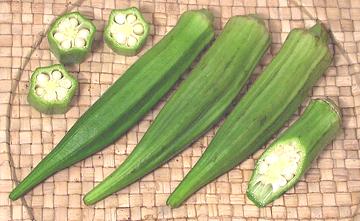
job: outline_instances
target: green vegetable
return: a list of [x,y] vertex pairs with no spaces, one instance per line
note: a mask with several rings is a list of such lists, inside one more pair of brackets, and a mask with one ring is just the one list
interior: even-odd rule
[[109,18],[108,23],[104,31],[104,39],[107,45],[115,52],[119,54],[128,55],[133,55],[137,54],[144,44],[149,34],[149,24],[146,22],[141,13],[136,7],[130,7],[132,8],[112,10]]
[[322,100],[318,99],[311,102],[301,117],[274,142],[270,146],[262,155],[258,160],[247,190],[248,197],[259,207],[263,207],[275,200],[296,184],[305,172],[309,169],[312,161],[316,158],[323,148],[333,140],[341,125],[341,117],[340,112],[336,105],[328,100]]
[[47,36],[50,49],[60,62],[64,64],[68,64],[81,63],[86,57],[86,56],[91,49],[95,34],[96,28],[91,21],[82,16],[79,12],[71,12],[57,18],[51,26],[48,32]]
[[50,114],[60,114],[65,113],[68,109],[72,99],[74,96],[77,89],[78,84],[76,79],[67,72],[63,65],[56,64],[58,65],[54,65],[46,67],[40,67],[35,70],[31,77],[28,96],[28,101],[34,108],[43,113]]
[[10,199],[16,199],[30,190],[39,183],[56,172],[70,166],[75,163],[97,152],[113,142],[122,135],[142,118],[171,88],[199,54],[212,39],[214,35],[212,24],[212,18],[208,11],[203,10],[185,12],[181,17],[176,26],[157,44],[153,48],[149,50],[124,73],[99,99],[96,103],[88,109],[74,125],[59,143],[36,167],[10,194]]
[[262,21],[252,16],[238,16],[230,19],[222,33],[203,57],[187,79],[181,85],[163,108],[140,142],[123,164],[113,173],[86,195],[84,199],[85,204],[92,204],[136,181],[163,164],[183,150],[217,122],[237,96],[268,47],[270,43],[270,37]]
[[296,110],[301,103],[306,97],[313,84],[317,81],[327,68],[331,62],[332,56],[327,45],[328,41],[328,36],[324,27],[320,24],[317,24],[309,30],[295,29],[290,33],[281,50],[267,67],[227,118],[200,159],[168,199],[167,203],[172,207],[178,206],[200,188],[236,166],[263,145],[283,125]]

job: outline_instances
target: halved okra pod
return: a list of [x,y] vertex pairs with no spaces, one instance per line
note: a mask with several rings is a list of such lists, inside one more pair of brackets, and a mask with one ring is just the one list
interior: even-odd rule
[[273,201],[295,185],[311,165],[311,162],[318,156],[322,149],[334,139],[336,134],[339,130],[341,125],[341,117],[340,112],[336,105],[329,100],[324,100],[318,99],[311,102],[301,117],[275,141],[269,147],[258,160],[247,190],[247,196],[259,207],[265,206]]
[[108,23],[104,31],[104,39],[107,45],[115,52],[119,54],[128,55],[133,55],[137,54],[144,44],[149,34],[149,26],[138,9],[132,6],[131,8],[119,10],[112,10],[109,18]]
[[67,72],[63,65],[56,64],[46,67],[40,67],[35,70],[31,77],[28,96],[28,101],[34,108],[43,113],[50,114],[58,114],[65,113],[68,109],[72,99],[74,97],[78,84],[76,79]]
[[47,35],[50,49],[62,64],[68,64],[81,63],[85,58],[88,53],[91,49],[96,29],[92,22],[84,17],[78,12],[71,12],[57,18],[50,28]]

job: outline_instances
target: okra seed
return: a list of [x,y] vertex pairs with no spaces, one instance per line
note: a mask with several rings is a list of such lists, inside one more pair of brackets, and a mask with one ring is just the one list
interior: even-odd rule
[[129,36],[127,41],[127,45],[130,47],[134,47],[136,45],[137,41],[137,39],[135,37],[131,36]]
[[53,101],[51,100],[56,100],[56,95],[55,91],[46,91],[48,92],[44,95],[44,99],[46,100]]
[[275,163],[278,159],[278,157],[274,155],[270,155],[266,157],[265,160],[266,163],[271,164]]
[[[110,32],[113,37],[115,38],[115,36],[119,31],[119,26],[117,25],[112,25],[110,28]],[[123,34],[125,34],[124,32]]]
[[82,38],[77,37],[75,40],[75,46],[81,48],[85,46],[86,44],[85,40]]
[[126,42],[126,35],[124,33],[120,32],[119,32],[115,34],[114,37],[116,41],[120,44],[125,44]]
[[40,87],[36,88],[36,95],[40,96],[40,97],[44,95],[45,93],[45,89],[44,89]]
[[130,15],[127,15],[126,19],[129,24],[131,24],[135,22],[137,18],[136,15],[132,14],[128,14]]
[[41,86],[42,86],[48,83],[49,79],[50,79],[48,74],[43,73],[39,73],[41,74],[37,75],[37,84]]
[[68,49],[72,47],[72,45],[71,40],[66,40],[62,42],[61,43],[61,47],[65,49]]
[[289,181],[290,180],[294,177],[294,174],[290,173],[286,174],[284,174],[284,177],[287,178],[285,179]]
[[286,185],[287,181],[283,176],[280,176],[277,182],[273,183],[276,185],[273,185],[273,189],[275,192],[278,188],[283,186]]
[[72,85],[72,82],[68,79],[64,79],[60,81],[59,84],[61,87],[65,88],[70,89]]
[[288,144],[286,145],[279,145],[275,147],[271,150],[270,154],[263,158],[259,159],[257,170],[259,175],[257,179],[264,185],[271,185],[273,191],[276,191],[287,184],[287,182],[293,179],[299,166],[299,162],[301,157],[300,152],[296,147],[295,144]]
[[294,152],[293,152],[291,156],[291,159],[296,162],[298,162],[300,159],[300,155],[298,153]]
[[65,38],[64,34],[60,33],[61,32],[57,32],[54,34],[54,38],[58,41],[61,42],[65,40]]
[[70,18],[69,21],[72,27],[76,27],[79,23],[77,19],[75,18]]
[[55,80],[60,80],[62,77],[62,73],[60,71],[56,70],[54,70],[51,74],[52,79]]
[[267,170],[268,168],[268,164],[264,162],[261,162],[259,165],[259,172],[260,174],[264,174]]
[[293,162],[291,163],[290,164],[287,168],[289,168],[289,170],[293,172],[294,174],[296,170],[298,166],[299,165],[295,162]]
[[64,31],[69,27],[70,27],[71,24],[69,19],[67,18],[66,18],[62,20],[59,25],[59,31]]
[[114,19],[116,23],[120,24],[121,25],[125,23],[126,18],[124,14],[118,14],[114,17],[116,18]]
[[77,37],[81,37],[81,38],[85,39],[89,36],[90,32],[88,29],[84,28],[82,29],[80,29],[78,33]]
[[144,33],[144,28],[142,24],[138,23],[139,24],[135,24],[133,27],[133,32],[138,35],[140,35]]
[[66,97],[68,90],[64,88],[60,87],[58,89],[57,87],[55,91],[57,95],[57,99],[59,100],[62,100]]

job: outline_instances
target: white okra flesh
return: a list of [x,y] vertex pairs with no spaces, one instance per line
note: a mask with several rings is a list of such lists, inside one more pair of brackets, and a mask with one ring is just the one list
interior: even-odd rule
[[67,79],[60,70],[55,70],[50,73],[39,73],[36,78],[36,84],[35,89],[36,95],[40,97],[47,101],[61,101],[65,98],[66,98],[69,92],[71,87],[73,86],[71,80]]
[[114,21],[110,23],[110,29],[111,37],[113,37],[117,43],[118,43],[123,46],[131,48],[136,46],[137,44],[141,39],[144,35],[145,28],[144,27],[141,20],[134,14],[128,14],[121,12],[115,15],[114,20]]
[[260,158],[258,164],[258,173],[255,179],[255,189],[258,189],[258,191],[265,190],[268,194],[264,197],[271,197],[271,193],[277,191],[282,188],[290,182],[296,175],[302,163],[302,153],[300,145],[298,142],[288,141],[290,142],[284,142],[272,147],[272,150],[265,156]]
[[61,48],[65,49],[69,49],[75,47],[79,48],[83,48],[87,45],[89,34],[90,36],[90,30],[82,26],[81,21],[80,23],[78,19],[74,17],[69,17],[71,18],[66,17],[60,21],[60,23],[54,35],[54,37],[60,44]]

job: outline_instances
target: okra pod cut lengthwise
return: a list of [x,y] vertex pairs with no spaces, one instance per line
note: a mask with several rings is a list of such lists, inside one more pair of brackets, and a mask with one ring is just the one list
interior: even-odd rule
[[336,105],[329,100],[324,100],[318,99],[312,101],[301,117],[276,140],[266,150],[259,159],[255,168],[247,190],[248,197],[259,207],[265,206],[273,201],[288,190],[295,185],[311,165],[311,163],[318,155],[324,147],[334,139],[341,126],[341,115],[339,110]]
[[300,29],[295,29],[291,31],[279,53],[278,53],[238,104],[237,104],[218,131],[209,146],[196,164],[170,196],[166,203],[172,207],[177,207],[195,192],[205,185],[231,169],[247,158],[269,140],[274,133],[279,130],[295,111],[306,97],[310,89],[321,76],[331,63],[332,55],[328,47],[328,34],[325,28],[319,23],[308,30]]
[[262,21],[254,15],[232,17],[226,25],[223,31],[191,73],[165,105],[140,142],[121,166],[114,172],[84,197],[85,204],[92,204],[123,188],[139,179],[163,164],[180,152],[215,124],[224,113],[238,94],[270,44],[270,37]]
[[116,140],[143,117],[170,89],[214,36],[211,14],[205,10],[185,12],[180,18],[176,26],[157,44],[134,63],[99,99],[96,103],[88,109],[74,125],[59,143],[35,168],[10,194],[10,198],[14,200],[17,199],[30,190],[39,183],[56,172],[70,166],[75,163],[99,151]]

